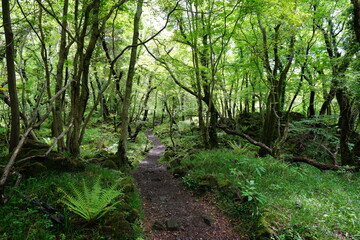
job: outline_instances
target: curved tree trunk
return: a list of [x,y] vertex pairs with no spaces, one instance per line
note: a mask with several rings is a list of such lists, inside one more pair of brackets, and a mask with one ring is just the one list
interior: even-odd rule
[[133,79],[135,74],[135,68],[137,57],[137,47],[139,35],[140,21],[142,10],[143,0],[138,0],[136,13],[134,19],[134,28],[131,53],[126,83],[124,99],[121,112],[122,121],[121,124],[121,134],[118,147],[118,150],[116,154],[119,158],[118,164],[120,167],[125,165],[129,165],[129,161],[127,155],[127,143],[129,120],[129,109],[131,101],[131,96],[133,83]]

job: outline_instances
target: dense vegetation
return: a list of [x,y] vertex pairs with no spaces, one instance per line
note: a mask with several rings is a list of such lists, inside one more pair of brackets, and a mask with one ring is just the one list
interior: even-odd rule
[[151,128],[167,147],[163,160],[176,177],[180,177],[185,185],[200,195],[209,196],[216,205],[236,221],[235,227],[244,238],[293,239],[357,239],[360,235],[360,188],[359,184],[360,156],[359,110],[360,82],[360,2],[356,0],[200,0],[158,1],[128,0],[110,1],[106,0],[16,1],[2,0],[2,24],[0,56],[0,175],[0,239],[142,239],[142,219],[141,200],[130,173],[151,147],[144,133]]

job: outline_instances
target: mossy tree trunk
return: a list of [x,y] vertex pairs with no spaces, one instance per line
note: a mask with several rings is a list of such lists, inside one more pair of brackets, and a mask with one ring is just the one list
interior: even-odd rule
[[[258,21],[262,36],[262,43],[263,51],[262,56],[266,72],[269,85],[269,92],[267,100],[266,110],[263,128],[262,141],[265,145],[272,148],[277,139],[281,138],[280,127],[280,123],[281,111],[284,105],[285,87],[287,76],[293,61],[294,55],[295,36],[291,35],[289,40],[288,55],[285,57],[286,61],[285,65],[279,53],[280,35],[281,24],[277,24],[274,28],[274,32],[270,35],[274,38],[273,49],[273,61],[270,57],[270,49],[268,45],[268,32],[262,24],[260,18]],[[259,152],[259,156],[264,156],[269,153],[264,149],[262,147]],[[277,151],[274,151],[276,156]]]

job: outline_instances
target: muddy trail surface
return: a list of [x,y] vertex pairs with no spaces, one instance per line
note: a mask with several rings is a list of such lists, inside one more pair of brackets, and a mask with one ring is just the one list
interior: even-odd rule
[[201,240],[229,240],[240,239],[239,237],[231,227],[229,220],[216,208],[202,199],[197,198],[189,192],[185,190],[180,180],[174,179],[171,173],[167,172],[166,166],[159,163],[158,160],[165,151],[165,147],[150,131],[147,135],[148,139],[152,141],[154,146],[133,174],[141,193],[145,217],[144,222],[145,234],[145,238],[149,240]]

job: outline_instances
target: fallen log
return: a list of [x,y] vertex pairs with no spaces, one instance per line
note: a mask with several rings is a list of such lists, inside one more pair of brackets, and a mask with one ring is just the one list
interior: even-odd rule
[[[348,167],[329,164],[321,163],[311,159],[310,159],[306,157],[297,156],[293,157],[290,157],[282,159],[287,162],[293,163],[300,162],[308,164],[317,168],[321,170],[331,170],[335,171],[342,170],[354,172],[359,172],[360,170],[360,166],[352,167]],[[267,153],[275,158],[276,158],[273,149],[264,144],[253,139],[251,137],[244,133],[228,129],[226,126],[218,124],[217,127],[227,133],[231,135],[236,135],[241,137],[245,139],[252,144],[260,147],[264,149]]]
[[335,171],[342,170],[356,172],[360,171],[360,166],[352,167],[348,167],[335,165],[322,163],[315,161],[306,157],[296,156],[297,157],[284,158],[284,161],[292,163],[303,162],[301,163],[306,163],[317,168],[321,170],[331,170]]

